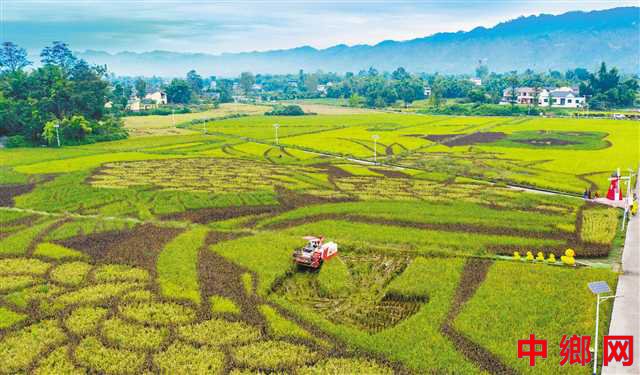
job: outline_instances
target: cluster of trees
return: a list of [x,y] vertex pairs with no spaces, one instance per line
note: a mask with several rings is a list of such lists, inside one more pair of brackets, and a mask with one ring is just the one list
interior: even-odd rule
[[589,104],[592,109],[605,109],[619,107],[628,107],[633,105],[639,88],[638,80],[634,79],[627,79],[623,81],[615,67],[608,70],[604,61],[596,73],[588,74],[588,78],[580,83],[580,93],[584,96],[590,97]]
[[44,144],[57,144],[58,135],[64,144],[101,141],[125,138],[127,134],[120,119],[111,115],[105,106],[111,94],[111,89],[106,76],[106,68],[101,66],[92,66],[73,55],[67,44],[60,42],[55,42],[41,51],[40,58],[42,66],[34,69],[26,70],[32,63],[28,60],[26,51],[11,42],[3,42],[0,51],[0,136],[9,136],[8,146],[22,146]]

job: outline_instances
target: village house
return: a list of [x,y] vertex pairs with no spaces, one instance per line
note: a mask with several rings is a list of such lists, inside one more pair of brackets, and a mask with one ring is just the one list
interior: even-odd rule
[[137,112],[144,110],[156,109],[161,105],[166,105],[168,102],[166,93],[162,91],[158,91],[147,94],[142,100],[138,96],[134,96],[129,99],[127,104],[126,109],[130,111]]
[[578,89],[571,87],[549,88],[517,87],[515,97],[513,96],[510,88],[505,89],[500,104],[505,105],[512,104],[513,100],[514,104],[529,105],[535,105],[537,100],[537,106],[550,106],[556,108],[578,108],[584,106],[586,102],[585,98],[579,95]]

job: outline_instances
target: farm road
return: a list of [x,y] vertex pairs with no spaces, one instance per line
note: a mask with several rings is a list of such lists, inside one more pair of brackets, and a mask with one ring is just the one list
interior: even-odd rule
[[[609,331],[609,335],[632,335],[635,342],[633,346],[634,351],[633,356],[634,361],[632,366],[624,367],[618,362],[613,363],[606,367],[603,367],[602,374],[640,374],[640,259],[640,218],[637,214],[628,222],[627,233],[623,252],[622,263],[623,274],[621,274],[617,286],[616,294],[623,297],[614,299],[612,317]],[[636,181],[636,193],[640,192],[640,182]]]

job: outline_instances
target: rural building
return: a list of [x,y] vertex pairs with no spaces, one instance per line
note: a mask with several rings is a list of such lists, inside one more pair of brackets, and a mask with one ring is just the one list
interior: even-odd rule
[[[537,100],[537,105],[542,106],[549,106],[559,108],[575,108],[582,107],[586,102],[584,97],[580,96],[577,88],[570,87],[550,88],[519,87],[516,90],[515,104],[530,105],[535,105]],[[503,91],[503,96],[500,104],[506,105],[511,103],[514,98],[512,98],[511,89],[508,88]]]
[[430,87],[429,86],[425,86],[423,89],[423,93],[425,98],[431,97],[430,96],[432,91]]
[[167,96],[165,92],[161,91],[155,91],[157,92],[150,93],[145,96],[144,99],[152,101],[156,104],[159,105],[166,105],[167,103]]
[[468,80],[472,83],[477,86],[481,86],[482,84],[482,80],[479,78],[471,78]]
[[322,84],[318,84],[320,85],[317,85],[316,91],[320,93],[321,96],[326,96],[327,94],[327,85]]

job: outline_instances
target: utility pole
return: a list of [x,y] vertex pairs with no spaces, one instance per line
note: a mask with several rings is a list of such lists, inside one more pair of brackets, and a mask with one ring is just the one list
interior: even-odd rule
[[59,129],[60,125],[59,124],[55,124],[54,127],[56,131],[57,144],[59,148],[60,147],[61,147],[60,139],[59,134]]
[[275,130],[275,141],[276,145],[279,145],[278,133],[278,129],[280,126],[280,125],[276,123],[276,124],[273,125],[273,126]]
[[375,134],[377,135],[373,135],[372,138],[374,141],[374,164],[377,164],[377,140],[380,138],[379,135]]

